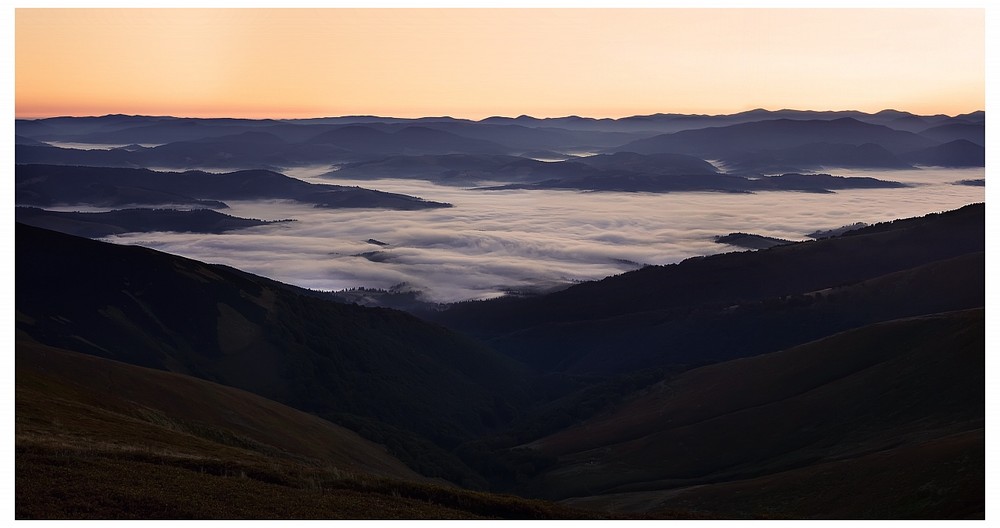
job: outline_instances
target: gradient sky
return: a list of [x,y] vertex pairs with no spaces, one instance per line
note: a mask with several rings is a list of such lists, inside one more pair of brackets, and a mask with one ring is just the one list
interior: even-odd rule
[[754,108],[877,111],[888,107],[923,114],[956,114],[985,109],[985,10],[979,9],[195,9],[19,9],[15,13],[15,110],[18,117],[120,113],[204,117],[307,117],[364,114],[410,117],[441,115],[478,119],[492,115],[617,117],[662,112],[726,114]]

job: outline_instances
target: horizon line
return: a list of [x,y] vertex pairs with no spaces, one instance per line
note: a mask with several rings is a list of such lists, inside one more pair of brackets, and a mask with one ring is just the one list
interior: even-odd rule
[[205,116],[194,116],[163,114],[143,114],[115,113],[79,115],[64,114],[37,116],[15,116],[15,120],[38,120],[68,118],[97,118],[121,116],[126,117],[170,118],[181,119],[227,119],[257,121],[298,121],[328,119],[363,118],[414,120],[441,119],[481,122],[490,119],[516,119],[554,120],[571,118],[600,121],[609,120],[613,121],[639,117],[672,116],[721,117],[756,112],[848,113],[856,113],[874,115],[885,112],[899,112],[921,117],[945,116],[951,118],[981,112],[985,113],[985,108],[952,115],[944,113],[922,114],[888,107],[875,112],[867,112],[855,109],[823,110],[784,108],[773,110],[760,107],[729,113],[703,113],[657,112],[646,114],[634,114],[617,117],[597,117],[574,114],[540,117],[524,114],[516,116],[508,116],[497,114],[478,119],[446,115],[427,115],[416,117],[404,117],[389,115],[366,114],[322,115],[310,117],[245,117],[229,115]]

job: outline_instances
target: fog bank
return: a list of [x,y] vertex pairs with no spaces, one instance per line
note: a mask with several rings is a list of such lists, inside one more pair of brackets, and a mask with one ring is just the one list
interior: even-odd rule
[[[755,194],[696,193],[666,194],[520,190],[478,191],[407,180],[335,180],[318,178],[320,170],[314,167],[285,173],[308,181],[361,186],[455,204],[453,208],[421,211],[351,210],[320,209],[285,201],[229,202],[228,215],[269,220],[296,218],[298,222],[258,227],[219,235],[198,235],[174,233],[138,233],[107,238],[114,242],[141,245],[213,263],[220,263],[311,289],[334,290],[356,287],[388,288],[401,284],[425,292],[427,300],[444,302],[493,297],[508,291],[596,279],[634,269],[639,264],[672,264],[692,256],[739,250],[713,241],[714,236],[738,231],[791,240],[806,240],[806,233],[860,222],[871,223],[947,210],[985,200],[985,188],[952,184],[958,180],[984,178],[985,169],[939,169],[878,171],[830,170],[833,175],[862,176],[920,184],[909,188],[840,191],[834,194],[767,192]],[[371,238],[389,244],[384,247],[367,242]]]

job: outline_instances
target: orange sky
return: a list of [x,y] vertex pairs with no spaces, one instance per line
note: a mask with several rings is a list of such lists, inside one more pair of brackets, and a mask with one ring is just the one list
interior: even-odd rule
[[492,115],[508,115],[616,117],[660,112],[729,113],[758,107],[878,111],[888,107],[923,114],[957,114],[985,108],[985,13],[983,9],[207,9],[19,9],[15,13],[15,110],[18,117],[120,113],[187,116],[300,117],[365,114],[402,116],[450,115],[477,119]]

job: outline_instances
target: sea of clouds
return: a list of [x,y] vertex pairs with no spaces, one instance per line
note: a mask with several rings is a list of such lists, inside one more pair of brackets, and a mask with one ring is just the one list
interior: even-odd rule
[[622,273],[644,264],[670,264],[694,256],[742,249],[715,243],[713,237],[739,231],[793,240],[806,240],[806,233],[860,222],[871,223],[953,209],[985,199],[985,187],[952,184],[957,181],[984,178],[984,169],[936,169],[884,171],[830,170],[832,174],[867,176],[914,184],[910,188],[840,191],[834,194],[767,192],[752,194],[700,193],[627,193],[523,190],[487,191],[437,185],[430,182],[394,179],[355,181],[320,178],[327,168],[310,167],[285,172],[306,181],[352,185],[407,194],[454,204],[453,208],[418,211],[323,209],[286,201],[229,202],[228,215],[272,220],[292,218],[298,220],[216,235],[169,233],[136,233],[106,238],[116,243],[137,244],[208,262],[225,264],[291,284],[319,290],[338,290],[356,287],[417,289],[430,301],[444,302],[495,297],[509,291],[530,291]]

